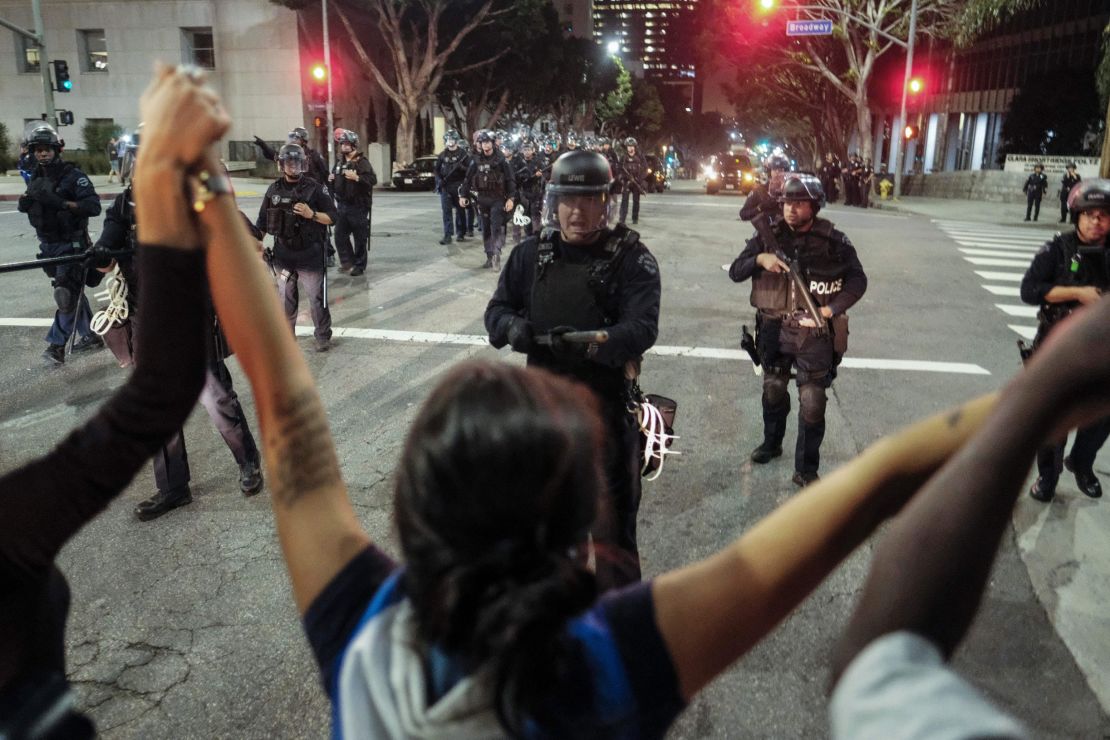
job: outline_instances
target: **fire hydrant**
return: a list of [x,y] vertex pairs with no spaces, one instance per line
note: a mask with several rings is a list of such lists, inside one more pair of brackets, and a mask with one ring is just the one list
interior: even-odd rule
[[893,183],[889,180],[884,179],[879,183],[880,196],[882,200],[889,200],[893,189]]

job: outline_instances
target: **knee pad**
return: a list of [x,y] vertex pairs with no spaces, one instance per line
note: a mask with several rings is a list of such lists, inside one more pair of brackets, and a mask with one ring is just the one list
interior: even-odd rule
[[58,310],[64,314],[69,314],[75,312],[77,305],[77,292],[70,287],[61,283],[55,282],[53,294]]
[[779,406],[784,403],[788,403],[788,397],[787,390],[789,380],[787,376],[776,373],[772,374],[764,375],[763,394],[763,398],[765,403],[770,406]]
[[806,424],[811,426],[821,423],[824,419],[827,401],[826,389],[822,386],[817,384],[807,384],[799,387],[800,414],[802,421]]

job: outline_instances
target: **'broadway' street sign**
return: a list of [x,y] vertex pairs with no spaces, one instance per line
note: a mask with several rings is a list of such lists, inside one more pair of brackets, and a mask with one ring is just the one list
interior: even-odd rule
[[792,20],[787,22],[786,34],[789,36],[808,36],[831,35],[833,28],[833,20]]

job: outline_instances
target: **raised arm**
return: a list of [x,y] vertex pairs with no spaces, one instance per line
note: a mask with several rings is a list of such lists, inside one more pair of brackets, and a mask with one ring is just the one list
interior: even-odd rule
[[805,489],[753,527],[735,543],[706,560],[656,578],[653,587],[657,622],[675,664],[682,696],[687,699],[756,644],[813,591],[828,574],[887,518],[898,512],[905,502],[981,425],[997,399],[993,395],[976,399],[953,411],[935,416],[875,443],[855,459]]
[[[252,385],[262,432],[264,455],[277,527],[291,578],[295,601],[302,613],[339,570],[371,541],[360,527],[347,495],[324,410],[311,374],[280,311],[271,281],[258,257],[255,244],[231,197],[222,195],[208,202],[199,219],[207,238],[209,280],[222,327]],[[205,167],[208,172],[220,172],[218,161],[210,154]]]

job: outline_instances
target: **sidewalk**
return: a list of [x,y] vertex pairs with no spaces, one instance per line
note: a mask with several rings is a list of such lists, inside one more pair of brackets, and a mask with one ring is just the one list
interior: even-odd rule
[[1024,222],[1025,203],[1004,203],[970,200],[905,196],[898,200],[885,201],[873,196],[871,202],[872,207],[889,211],[922,215],[933,219],[990,223],[998,225],[1026,227],[1048,232],[1059,231],[1067,225],[1058,223],[1059,213],[1059,202],[1055,199],[1043,199],[1039,222]]

